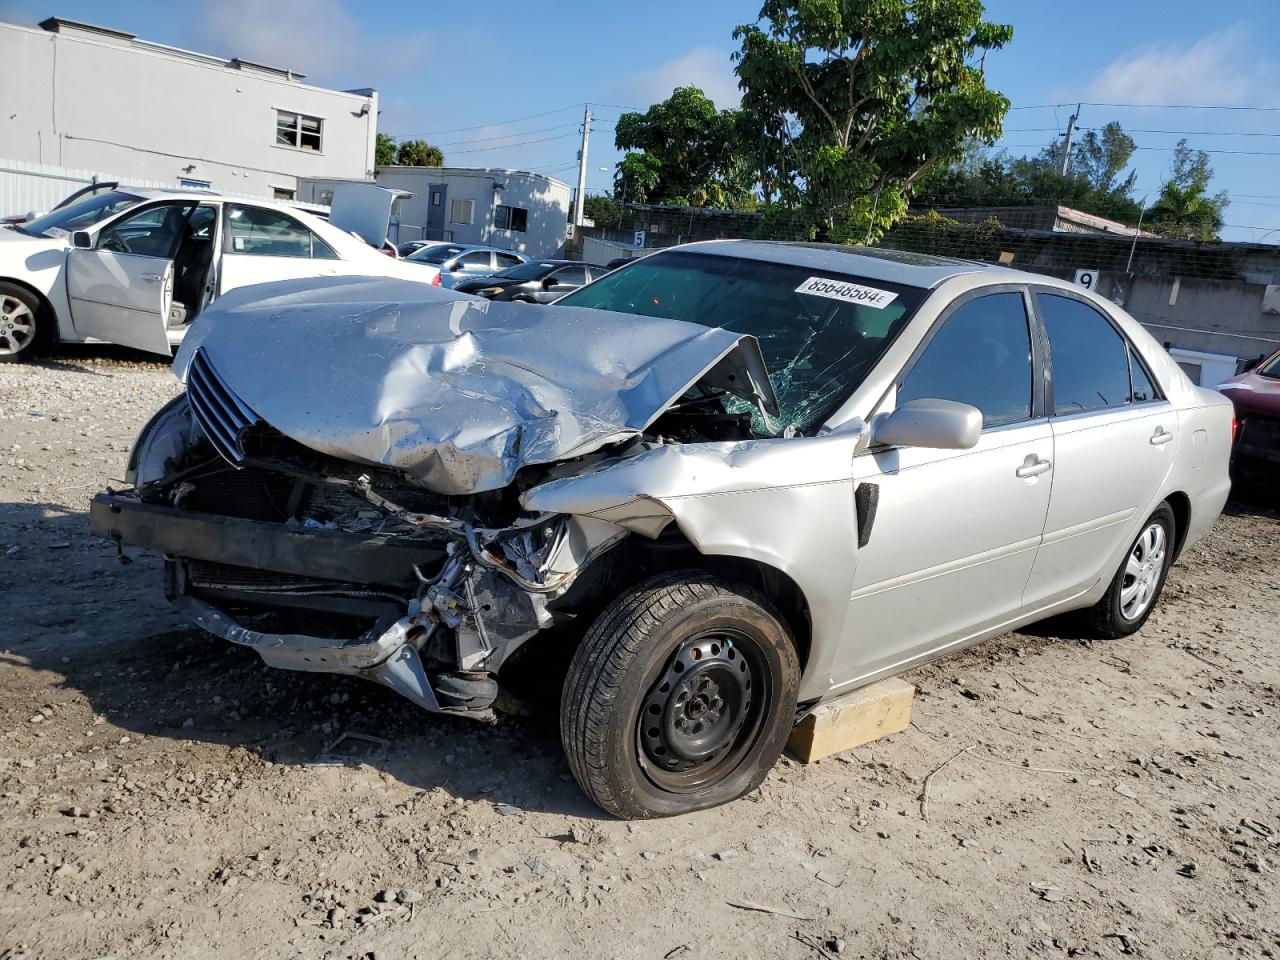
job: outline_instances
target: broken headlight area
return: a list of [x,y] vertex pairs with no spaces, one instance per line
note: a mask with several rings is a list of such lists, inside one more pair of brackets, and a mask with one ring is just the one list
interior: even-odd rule
[[244,460],[233,466],[211,443],[180,398],[155,416],[140,438],[129,463],[134,490],[96,496],[91,513],[93,531],[120,544],[166,555],[168,597],[200,626],[227,640],[254,649],[267,664],[281,668],[361,675],[390,687],[425,708],[492,718],[503,664],[533,636],[574,620],[571,587],[586,566],[628,534],[624,529],[603,521],[560,514],[536,515],[521,509],[517,497],[524,484],[480,494],[447,496],[427,491],[399,470],[345,461],[309,450],[258,421],[237,437]]

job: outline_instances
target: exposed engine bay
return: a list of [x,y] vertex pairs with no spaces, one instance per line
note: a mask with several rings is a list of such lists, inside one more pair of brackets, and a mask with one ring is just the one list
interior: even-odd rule
[[439,494],[400,470],[361,464],[315,452],[260,421],[238,432],[234,464],[224,456],[209,418],[228,411],[207,395],[180,395],[152,419],[130,458],[131,492],[101,494],[93,504],[94,530],[118,543],[163,549],[166,554],[166,593],[200,626],[230,641],[255,649],[268,664],[282,668],[360,674],[391,687],[426,709],[493,718],[495,708],[519,709],[531,677],[507,679],[518,671],[504,671],[535,635],[545,634],[549,645],[584,617],[591,618],[623,586],[674,562],[690,545],[680,537],[663,538],[656,524],[635,538],[625,526],[592,517],[526,510],[520,494],[553,480],[588,473],[666,445],[754,439],[751,413],[724,391],[696,384],[659,416],[643,434],[571,460],[523,468],[508,487],[471,494]]

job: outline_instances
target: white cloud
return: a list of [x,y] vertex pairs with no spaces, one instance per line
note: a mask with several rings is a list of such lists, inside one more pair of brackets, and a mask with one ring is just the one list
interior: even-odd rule
[[315,81],[346,88],[380,85],[387,78],[420,73],[429,45],[428,34],[414,31],[400,32],[394,39],[377,38],[343,8],[339,0],[273,0],[269,7],[256,0],[222,0],[207,7],[198,27],[198,40],[192,43],[197,50],[221,47],[224,54],[268,65],[298,71]]
[[722,109],[736,107],[741,98],[728,52],[717,48],[698,47],[675,59],[648,70],[633,74],[617,88],[621,102],[645,108],[669,97],[675,88],[690,85],[698,87]]
[[1235,28],[1208,36],[1189,45],[1159,44],[1135,50],[1111,63],[1089,86],[1088,98],[1097,101],[1150,105],[1171,104],[1238,104],[1255,95],[1266,69],[1260,57],[1248,49],[1248,37],[1244,30]]

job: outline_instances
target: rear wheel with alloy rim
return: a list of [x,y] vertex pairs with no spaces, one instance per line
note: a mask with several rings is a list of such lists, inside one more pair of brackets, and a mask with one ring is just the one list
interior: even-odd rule
[[46,345],[50,332],[50,324],[45,307],[38,297],[25,288],[13,284],[0,282],[0,362],[21,362],[34,356]]
[[623,818],[666,816],[707,808],[736,799],[760,784],[780,754],[793,723],[800,669],[791,633],[780,615],[755,590],[701,573],[686,571],[649,580],[616,600],[593,625],[573,658],[562,694],[561,735],[571,769],[585,792],[606,811]]
[[1126,554],[1105,595],[1090,611],[1093,629],[1104,637],[1115,638],[1129,635],[1140,629],[1150,615],[1161,593],[1171,561],[1174,530],[1174,515],[1167,503],[1161,503],[1144,524]]

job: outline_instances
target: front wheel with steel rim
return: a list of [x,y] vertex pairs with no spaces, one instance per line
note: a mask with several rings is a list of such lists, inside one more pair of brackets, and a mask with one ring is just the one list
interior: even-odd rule
[[759,786],[782,751],[794,719],[800,667],[789,627],[768,601],[746,585],[728,583],[706,573],[689,571],[652,578],[615,600],[593,624],[573,658],[562,693],[560,732],[570,767],[583,790],[605,811],[626,819],[680,814],[729,802]]
[[1162,590],[1171,561],[1175,527],[1174,515],[1167,503],[1162,503],[1143,525],[1128,550],[1106,593],[1090,612],[1094,630],[1108,639],[1130,635],[1140,629],[1150,615]]
[[11,283],[0,282],[0,362],[20,362],[32,358],[45,346],[50,334],[50,324],[44,304],[35,295],[25,288]]

